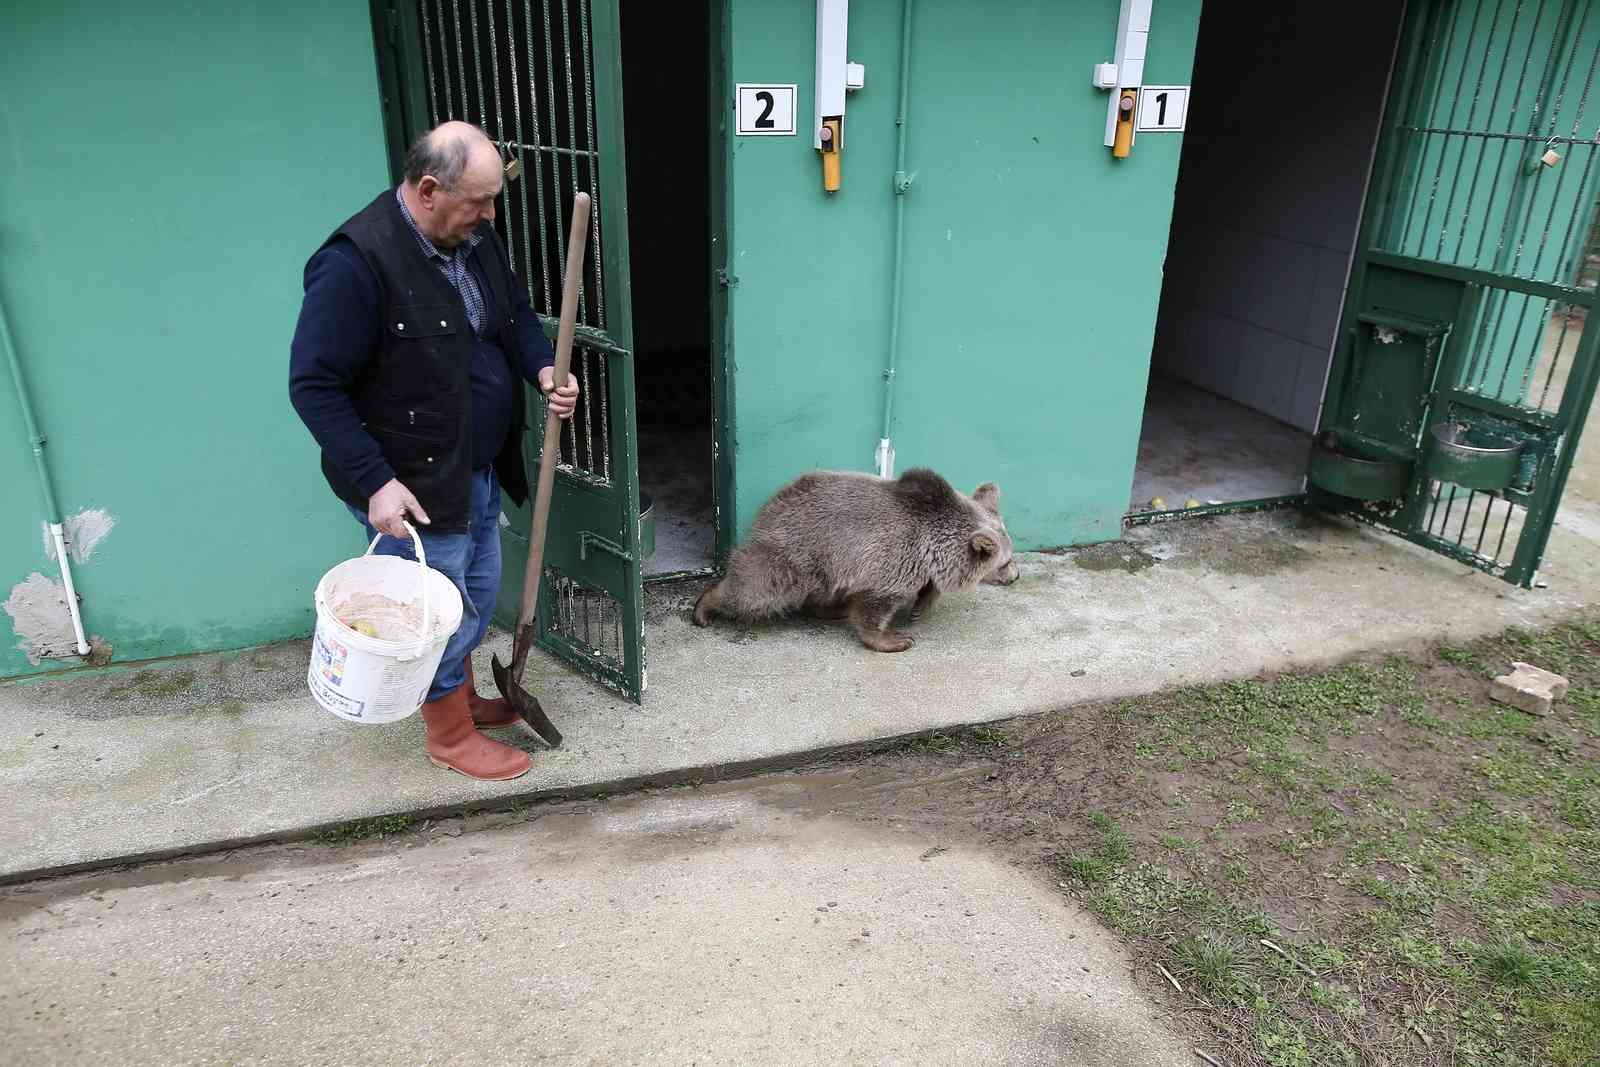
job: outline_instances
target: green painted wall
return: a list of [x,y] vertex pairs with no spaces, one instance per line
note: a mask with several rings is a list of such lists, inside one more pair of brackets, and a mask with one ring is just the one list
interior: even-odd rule
[[[1112,58],[1118,0],[1031,0],[978,6],[961,0],[923,0],[915,6],[908,169],[917,175],[907,206],[904,320],[893,429],[898,466],[931,465],[968,492],[984,479],[1000,483],[1008,525],[1021,546],[1044,546],[1115,538],[1129,501],[1181,140],[1176,134],[1140,136],[1130,159],[1115,162],[1102,144],[1107,96],[1089,86],[1091,64]],[[805,132],[813,107],[814,5],[777,0],[731,0],[733,82],[797,83],[801,134],[793,138],[734,138],[731,175],[732,358],[735,362],[737,521],[742,532],[771,491],[808,468],[870,469],[880,429],[892,255],[894,142],[901,6],[894,0],[852,2],[849,57],[867,66],[867,87],[848,98],[842,190],[830,198],[822,192],[818,159]],[[1198,25],[1200,0],[1162,0],[1155,9],[1145,83],[1188,84]]]
[[[0,5],[0,280],[0,289],[28,372],[64,511],[103,507],[117,523],[89,561],[76,568],[87,629],[111,642],[117,660],[247,645],[310,632],[313,583],[329,565],[359,550],[358,537],[316,472],[316,451],[286,400],[287,348],[299,306],[301,267],[321,238],[388,181],[367,3],[362,0],[130,5],[83,1]],[[8,384],[0,389],[0,479],[7,507],[0,514],[0,599],[33,572],[57,576],[42,552],[41,522],[20,415]],[[0,676],[34,671],[0,615]]]

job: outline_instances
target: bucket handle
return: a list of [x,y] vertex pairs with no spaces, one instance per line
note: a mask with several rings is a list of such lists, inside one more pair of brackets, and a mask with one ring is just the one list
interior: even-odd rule
[[[430,632],[430,600],[428,588],[426,554],[418,532],[410,523],[401,521],[410,535],[411,541],[419,566],[422,606],[422,625],[421,636],[415,656],[420,656],[428,644]],[[370,544],[365,555],[371,555],[379,542],[385,534],[380,530]]]

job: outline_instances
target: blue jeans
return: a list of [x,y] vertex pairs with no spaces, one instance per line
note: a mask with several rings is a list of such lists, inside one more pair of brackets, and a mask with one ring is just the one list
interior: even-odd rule
[[[498,525],[501,508],[499,483],[491,467],[472,474],[471,497],[468,533],[436,534],[413,522],[423,543],[429,566],[445,575],[455,584],[463,600],[462,622],[446,646],[443,657],[426,699],[433,702],[458,688],[466,681],[465,659],[478,646],[488,629],[496,603],[501,575],[501,549]],[[385,535],[374,550],[375,554],[390,555],[412,560],[416,559],[410,540],[401,541]],[[348,509],[364,526],[369,543],[377,534],[363,511]]]

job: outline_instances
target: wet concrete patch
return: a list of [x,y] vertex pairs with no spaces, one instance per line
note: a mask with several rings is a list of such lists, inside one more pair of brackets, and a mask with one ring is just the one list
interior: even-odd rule
[[[1331,526],[1328,520],[1293,511],[1261,515],[1207,517],[1162,526],[1160,534],[1165,544],[1146,543],[1139,546],[1155,560],[1170,559],[1185,570],[1200,570],[1236,577],[1269,577],[1308,563],[1315,558],[1303,545],[1314,541]],[[1153,531],[1139,531],[1138,537],[1154,537]]]
[[147,669],[138,671],[132,678],[111,688],[106,695],[112,699],[123,699],[142,698],[158,700],[170,699],[188,691],[196,681],[196,674],[192,669],[164,670]]
[[1089,546],[1071,551],[1071,557],[1076,567],[1093,572],[1122,571],[1129,574],[1138,574],[1156,565],[1161,560],[1144,547],[1127,541],[1118,541]]

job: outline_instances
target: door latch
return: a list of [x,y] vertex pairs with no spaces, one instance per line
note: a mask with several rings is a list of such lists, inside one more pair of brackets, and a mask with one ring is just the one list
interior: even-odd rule
[[626,563],[634,562],[633,556],[625,548],[606,538],[590,531],[581,531],[579,541],[579,559],[587,561],[591,547],[598,551],[606,553],[619,559]]

